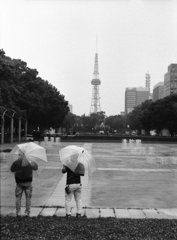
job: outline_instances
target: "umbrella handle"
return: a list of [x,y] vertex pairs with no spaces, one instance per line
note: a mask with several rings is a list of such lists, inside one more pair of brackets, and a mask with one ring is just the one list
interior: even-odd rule
[[78,157],[78,161],[79,159],[84,151],[85,150],[83,150]]

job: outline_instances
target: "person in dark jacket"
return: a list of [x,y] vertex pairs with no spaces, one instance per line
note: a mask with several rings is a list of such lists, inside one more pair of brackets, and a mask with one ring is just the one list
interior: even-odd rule
[[77,212],[76,217],[81,217],[82,209],[81,190],[82,192],[81,176],[84,176],[85,174],[85,169],[83,164],[81,163],[79,163],[75,171],[76,172],[71,171],[68,167],[64,166],[63,165],[62,171],[63,173],[67,173],[66,187],[65,190],[65,201],[66,217],[70,217],[71,215],[71,203],[73,194],[76,202]]
[[29,163],[25,156],[22,152],[21,153],[20,151],[18,160],[17,160],[13,163],[11,167],[11,171],[15,173],[16,189],[15,188],[16,204],[16,215],[19,216],[21,215],[21,200],[23,192],[25,192],[26,202],[26,206],[25,215],[29,217],[31,205],[32,191],[33,187],[32,186],[33,174],[33,170],[37,170],[38,169],[38,165],[34,162]]

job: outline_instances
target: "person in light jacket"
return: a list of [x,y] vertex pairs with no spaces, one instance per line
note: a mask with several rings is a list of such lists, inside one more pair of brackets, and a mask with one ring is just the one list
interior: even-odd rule
[[70,217],[71,215],[71,203],[73,194],[76,202],[77,212],[76,217],[81,217],[82,211],[82,205],[81,194],[82,190],[81,177],[85,175],[85,169],[83,164],[81,163],[79,163],[76,168],[75,172],[71,171],[68,167],[63,165],[62,171],[63,173],[67,173],[66,185],[65,192],[65,201],[66,217]]

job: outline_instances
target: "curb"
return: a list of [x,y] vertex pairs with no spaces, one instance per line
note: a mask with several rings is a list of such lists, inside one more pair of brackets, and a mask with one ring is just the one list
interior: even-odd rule
[[[83,207],[83,211],[82,216],[88,218],[105,218],[112,217],[120,219],[128,219],[126,218],[133,219],[177,219],[177,208],[167,209],[160,209],[134,208],[121,209],[117,208],[95,208]],[[65,209],[64,207],[58,206],[52,206],[54,207],[49,206],[41,207],[43,206],[38,206],[34,207],[34,205],[31,209],[30,217],[47,216],[53,216],[64,217],[66,216]],[[1,212],[0,216],[16,216],[16,212],[15,207],[9,206],[6,207],[4,206],[1,207]],[[76,209],[74,206],[71,211],[71,216],[75,217],[76,215]],[[21,207],[21,216],[24,216],[25,207]]]

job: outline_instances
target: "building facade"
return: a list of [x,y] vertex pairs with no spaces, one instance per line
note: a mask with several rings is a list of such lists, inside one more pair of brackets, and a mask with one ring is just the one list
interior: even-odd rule
[[73,105],[69,104],[68,105],[71,113],[73,113]]
[[168,96],[172,94],[177,93],[177,64],[170,64],[168,67],[168,72],[164,74],[164,97]]
[[136,100],[136,106],[140,105],[140,104],[149,99],[149,89],[147,88],[141,87],[137,87],[139,88],[136,88],[137,93]]
[[150,75],[151,74],[147,73],[146,74],[145,80],[146,78],[145,83],[145,87],[148,88],[150,94]]
[[156,101],[163,98],[164,96],[164,82],[161,82],[157,83],[155,86],[154,84],[153,91],[153,101]]
[[131,112],[134,108],[136,105],[136,88],[126,88],[125,93],[125,114],[127,114]]
[[125,93],[125,114],[129,114],[135,107],[139,105],[143,102],[149,99],[149,89],[147,88],[141,87],[137,87],[139,88],[126,88]]

